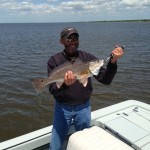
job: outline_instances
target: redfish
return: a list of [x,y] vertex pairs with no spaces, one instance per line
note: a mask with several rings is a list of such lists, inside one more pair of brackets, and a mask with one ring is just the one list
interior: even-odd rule
[[50,73],[48,78],[36,78],[32,80],[32,83],[36,91],[36,92],[41,93],[45,88],[47,86],[50,84],[55,82],[59,87],[63,84],[64,80],[65,73],[69,71],[71,71],[76,75],[77,81],[78,79],[80,83],[83,84],[84,88],[86,86],[88,81],[87,79],[92,76],[94,75],[98,75],[100,69],[104,64],[104,60],[92,60],[94,61],[84,62],[78,61],[74,63],[68,62],[61,65],[53,69],[51,73]]

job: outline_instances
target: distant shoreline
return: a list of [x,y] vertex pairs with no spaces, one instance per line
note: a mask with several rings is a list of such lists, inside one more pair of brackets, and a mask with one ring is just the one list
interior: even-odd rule
[[39,24],[46,23],[84,23],[88,22],[86,23],[90,22],[88,23],[99,22],[150,22],[150,19],[137,19],[135,20],[109,20],[95,21],[83,21],[69,22],[19,22],[13,23],[15,22],[9,23],[0,23],[1,24],[26,24],[39,23]]
[[110,20],[96,21],[88,21],[91,22],[150,22],[150,19],[140,19],[138,20]]

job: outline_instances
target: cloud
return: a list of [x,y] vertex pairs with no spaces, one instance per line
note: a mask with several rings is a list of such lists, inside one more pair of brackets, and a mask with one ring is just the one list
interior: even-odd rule
[[3,9],[4,9],[12,14],[16,15],[16,14],[20,13],[21,14],[41,14],[55,12],[56,10],[53,6],[49,5],[46,3],[35,4],[30,1],[17,2],[13,0],[9,0],[7,1],[3,0],[3,2],[0,2],[0,6],[1,4],[0,8]]
[[1,0],[0,4],[0,8],[3,9],[5,9],[10,12],[15,14],[20,12],[22,14],[30,14],[28,13],[34,14],[43,13],[41,14],[48,13],[58,13],[62,12],[67,13],[77,13],[92,12],[90,13],[99,12],[102,10],[114,10],[120,7],[143,7],[150,6],[150,0],[142,0],[144,1],[138,0],[112,0],[114,1],[108,0],[73,0],[67,1],[49,0],[42,2],[42,0],[41,1],[41,3],[32,3],[35,1],[29,0],[24,1],[8,0]]
[[125,5],[130,6],[137,7],[138,6],[139,7],[150,6],[150,0],[122,0],[121,3]]
[[140,17],[145,15],[147,17],[150,11],[150,0],[97,0],[0,0],[0,17],[5,20],[4,15],[8,18],[10,17],[8,16],[21,17],[26,17],[30,18],[30,19],[35,17],[39,19],[39,16],[45,18],[49,16],[49,18],[56,18],[61,19],[61,17],[67,18],[71,18],[73,14],[72,21],[75,17],[77,20],[80,16],[80,20],[84,20],[85,18],[92,17],[87,20],[93,20],[93,18],[97,19],[101,18],[108,19],[112,17],[114,18],[116,17],[123,18],[127,16],[132,16],[134,13],[137,18],[138,13]]

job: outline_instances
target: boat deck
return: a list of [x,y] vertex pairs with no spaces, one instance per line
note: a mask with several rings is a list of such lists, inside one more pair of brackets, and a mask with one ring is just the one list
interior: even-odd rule
[[[133,100],[128,100],[105,108],[103,108],[92,112],[92,119],[91,126],[97,126],[101,128],[106,132],[107,132],[127,144],[131,147],[136,150],[150,150],[150,105],[148,104]],[[4,142],[0,143],[0,149],[5,150],[30,150],[34,149],[39,150],[48,150],[49,144],[51,138],[51,134],[52,126],[51,126],[44,128],[15,138]],[[74,133],[75,129],[74,131],[73,125],[69,132],[69,134],[70,134]]]
[[142,150],[150,150],[150,105],[136,101],[132,100],[128,101],[121,103],[122,105],[117,104],[112,107],[107,107],[108,110],[109,108],[109,112],[106,112],[106,109],[104,109],[96,112],[95,111],[93,115],[96,116],[96,114],[102,114],[93,120],[94,125],[100,126],[101,127],[110,132],[115,136],[119,138],[132,147],[137,150],[141,149]]

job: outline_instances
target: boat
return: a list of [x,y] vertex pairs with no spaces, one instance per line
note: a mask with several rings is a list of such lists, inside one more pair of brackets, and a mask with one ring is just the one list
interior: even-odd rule
[[[131,149],[136,150],[150,150],[150,105],[146,103],[135,100],[127,100],[101,109],[92,112],[91,116],[92,118],[91,127],[82,131],[75,132],[73,125],[70,129],[68,135],[68,141],[64,148],[64,149],[71,150],[112,150],[114,146],[118,147],[118,150],[127,150]],[[32,149],[39,150],[48,150],[48,146],[50,142],[51,137],[52,125],[47,127],[46,127],[9,140],[0,143],[0,150],[34,150]]]

